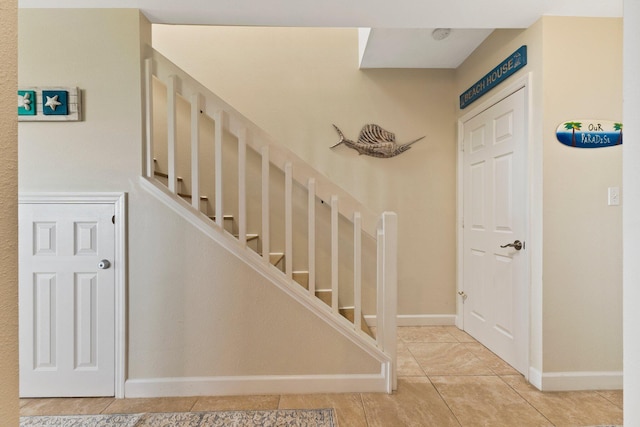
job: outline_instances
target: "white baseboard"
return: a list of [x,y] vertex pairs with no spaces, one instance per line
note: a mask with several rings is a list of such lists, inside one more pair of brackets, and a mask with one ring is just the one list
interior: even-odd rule
[[542,374],[541,389],[544,391],[564,391],[587,390],[617,390],[623,388],[623,371],[606,372],[551,372]]
[[211,396],[240,395],[331,393],[358,392],[387,392],[387,381],[382,374],[356,374],[352,375],[318,375],[262,376],[199,377],[162,378],[136,379],[127,380],[125,386],[125,398],[152,397]]
[[538,389],[544,391],[567,391],[590,390],[618,390],[623,388],[623,372],[619,371],[605,372],[560,372],[542,373],[538,370],[534,368],[529,368],[529,382]]
[[542,390],[542,375],[540,371],[530,366],[529,370],[529,374],[528,381],[535,387],[539,390]]
[[[450,315],[397,315],[397,326],[444,326],[455,325],[456,321],[456,317],[455,313]],[[368,326],[373,327],[377,326],[377,318],[373,315],[365,315],[364,317]]]

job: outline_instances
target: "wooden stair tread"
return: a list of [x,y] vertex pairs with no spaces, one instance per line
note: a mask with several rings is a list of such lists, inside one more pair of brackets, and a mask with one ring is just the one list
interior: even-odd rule
[[[154,171],[154,175],[160,177],[168,179],[169,177],[167,173],[156,171]],[[178,176],[176,179],[179,181],[183,181],[183,178]]]
[[270,263],[275,266],[276,265],[281,262],[284,258],[284,253],[270,253],[269,255]]
[[[339,311],[341,315],[351,322],[355,323],[354,319],[355,317],[355,310],[352,308],[340,308]],[[362,331],[366,333],[373,338],[375,338],[373,334],[365,320],[363,315],[361,313],[361,327]]]
[[[232,215],[223,215],[223,220],[227,221],[228,220],[234,220],[234,216]],[[213,216],[208,216],[208,218],[214,221],[216,220],[216,215],[211,215]]]
[[292,271],[292,276],[293,280],[299,284],[305,289],[309,290],[309,273],[305,271],[294,271],[293,273]]
[[[316,297],[322,301],[329,306],[333,305],[332,304],[332,289],[320,289],[316,291]],[[339,313],[348,320],[352,323],[354,323],[354,308],[339,308]],[[372,333],[365,320],[363,315],[361,315],[361,329],[366,333],[373,338],[375,338]]]
[[[187,199],[191,199],[193,196],[190,194],[181,193],[177,193],[177,195],[183,198]],[[208,200],[208,197],[206,196],[200,196],[200,200]]]
[[[259,238],[259,235],[257,234],[249,233],[251,234],[246,234],[246,240],[247,242],[255,240]],[[234,234],[234,238],[235,237],[239,239],[239,234]]]
[[317,289],[315,293],[317,298],[321,300],[321,301],[330,306],[332,305],[332,290],[330,289]]

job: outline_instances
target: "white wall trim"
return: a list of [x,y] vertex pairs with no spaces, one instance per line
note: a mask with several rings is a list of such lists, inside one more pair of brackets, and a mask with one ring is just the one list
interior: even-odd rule
[[623,371],[565,372],[555,372],[543,373],[532,367],[529,370],[529,376],[528,381],[536,388],[543,391],[566,391],[589,390],[619,390],[623,388]]
[[379,392],[386,389],[387,380],[381,372],[379,374],[328,375],[254,376],[195,377],[131,379],[126,382],[126,398],[184,396],[219,396],[242,395],[281,394],[364,392]]
[[542,374],[542,391],[563,391],[586,390],[621,390],[623,387],[623,371],[596,371],[594,372],[551,372]]
[[529,373],[528,380],[531,384],[539,390],[542,390],[542,375],[540,371],[532,367],[529,368]]
[[[447,326],[456,324],[456,314],[452,314],[448,315],[397,315],[397,326]],[[377,319],[375,315],[365,315],[364,317],[368,326],[373,327],[377,327]]]
[[115,271],[115,313],[114,342],[115,359],[114,374],[115,378],[114,391],[116,398],[123,398],[125,394],[126,356],[126,273],[127,269],[126,244],[126,226],[127,222],[126,211],[126,193],[63,193],[22,193],[18,195],[19,204],[43,204],[52,203],[81,204],[96,203],[113,204],[116,218],[115,226],[114,259],[114,265],[120,266]]

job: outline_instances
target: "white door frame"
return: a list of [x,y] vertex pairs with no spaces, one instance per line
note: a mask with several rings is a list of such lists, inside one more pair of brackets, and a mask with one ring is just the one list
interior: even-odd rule
[[[541,156],[535,148],[533,133],[533,105],[532,74],[528,73],[499,91],[458,119],[457,182],[457,275],[456,292],[464,291],[463,234],[463,200],[464,123],[506,98],[517,91],[524,88],[526,167],[525,183],[528,193],[525,197],[526,224],[525,239],[527,249],[522,255],[526,256],[528,268],[525,274],[527,281],[526,286],[528,290],[526,308],[529,312],[525,315],[528,320],[527,334],[524,338],[527,348],[527,365],[529,369],[524,376],[537,387],[540,366],[532,367],[542,351],[541,333],[541,316],[542,306],[541,281],[535,280],[533,272],[541,271],[542,255],[542,211],[541,207],[542,193],[541,180]],[[456,326],[463,330],[464,324],[462,297],[456,293]],[[535,219],[535,224],[531,221]]]
[[125,292],[126,276],[126,193],[19,193],[18,200],[20,204],[87,204],[96,203],[113,205],[116,219],[115,224],[115,248],[114,265],[118,266],[115,272],[115,330],[114,344],[115,358],[114,374],[115,378],[114,390],[116,398],[125,398],[124,389],[126,370],[126,296]]

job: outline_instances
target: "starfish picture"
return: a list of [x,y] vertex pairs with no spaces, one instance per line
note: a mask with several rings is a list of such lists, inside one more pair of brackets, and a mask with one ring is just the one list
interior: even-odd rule
[[45,107],[49,107],[53,111],[55,111],[56,107],[60,105],[63,105],[58,100],[58,95],[56,95],[52,97],[46,96],[47,100],[46,99]]
[[23,94],[25,95],[18,95],[18,107],[24,108],[27,112],[31,110],[31,103],[30,94],[31,93],[27,92]]

